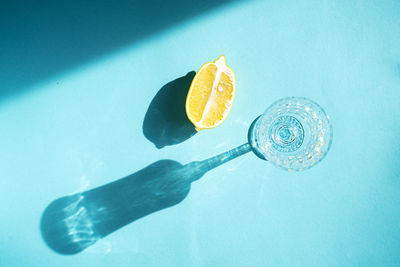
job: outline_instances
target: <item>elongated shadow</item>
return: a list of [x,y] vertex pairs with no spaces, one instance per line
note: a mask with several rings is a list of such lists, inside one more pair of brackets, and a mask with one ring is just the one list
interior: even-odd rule
[[143,124],[143,133],[147,139],[153,143],[159,149],[165,146],[177,144],[182,142],[193,136],[196,132],[194,125],[189,120],[186,114],[185,107],[186,97],[192,81],[195,75],[195,71],[191,71],[184,76],[176,79],[168,83],[161,88],[151,102],[145,116]]
[[191,183],[199,179],[208,171],[251,150],[250,145],[246,144],[232,150],[203,161],[196,161],[184,165],[172,160],[160,160],[126,177],[102,186],[83,192],[59,198],[52,202],[44,211],[41,218],[40,228],[43,239],[50,248],[58,253],[68,255],[79,253],[100,239],[128,224],[150,214],[177,204],[184,200],[190,191]]

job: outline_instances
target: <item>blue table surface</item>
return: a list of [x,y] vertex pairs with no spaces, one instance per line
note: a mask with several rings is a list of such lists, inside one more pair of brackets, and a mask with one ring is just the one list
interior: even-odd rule
[[[255,0],[229,2],[187,18],[118,48],[25,85],[21,90],[0,102],[0,229],[0,266],[397,266],[400,261],[400,142],[400,1],[267,1]],[[183,202],[140,219],[103,238],[82,252],[72,256],[60,255],[51,250],[42,239],[39,226],[41,216],[47,205],[59,197],[93,188],[117,180],[161,159],[170,159],[183,163],[204,159],[245,143],[250,123],[276,100],[288,96],[306,96],[323,106],[332,119],[334,138],[330,152],[320,164],[304,172],[285,172],[249,153],[210,171],[192,185],[190,193]],[[214,60],[223,54],[236,76],[236,95],[232,110],[225,122],[217,128],[200,132],[183,142],[159,149],[143,135],[142,126],[148,106],[161,87],[191,71],[197,71],[205,62]]]

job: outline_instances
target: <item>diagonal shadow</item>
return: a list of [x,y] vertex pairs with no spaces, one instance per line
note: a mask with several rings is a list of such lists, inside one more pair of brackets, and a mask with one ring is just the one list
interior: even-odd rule
[[43,239],[50,248],[58,253],[68,255],[77,254],[93,244],[100,239],[128,224],[150,214],[175,205],[183,201],[190,191],[191,183],[199,179],[208,171],[251,150],[250,145],[246,144],[206,160],[192,162],[184,165],[172,160],[160,160],[126,177],[102,186],[83,192],[59,198],[54,201],[46,208],[41,217],[40,228]]
[[2,3],[0,11],[0,101],[23,92],[26,87],[64,71],[94,59],[105,54],[159,32],[176,24],[199,15],[207,11],[237,0],[204,0],[200,1],[188,0],[131,0],[111,1],[107,0],[91,1],[86,0],[34,1],[24,1],[16,0]]

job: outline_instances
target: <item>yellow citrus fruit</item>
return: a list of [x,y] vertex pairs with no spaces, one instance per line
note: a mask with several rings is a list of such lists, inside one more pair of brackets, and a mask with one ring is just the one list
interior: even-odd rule
[[195,76],[191,84],[186,101],[186,112],[189,119],[194,125],[197,131],[217,127],[226,119],[231,109],[235,94],[235,77],[233,71],[226,65],[225,56],[220,56],[216,61],[207,63],[202,66]]

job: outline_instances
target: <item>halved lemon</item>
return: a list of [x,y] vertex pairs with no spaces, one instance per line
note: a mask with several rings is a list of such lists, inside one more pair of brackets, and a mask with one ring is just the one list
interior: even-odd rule
[[189,119],[194,125],[197,131],[204,129],[214,128],[220,125],[227,117],[231,109],[235,94],[235,77],[233,71],[226,65],[225,56],[221,56],[214,62],[210,62],[203,65],[195,76],[191,84],[186,101],[186,112]]

